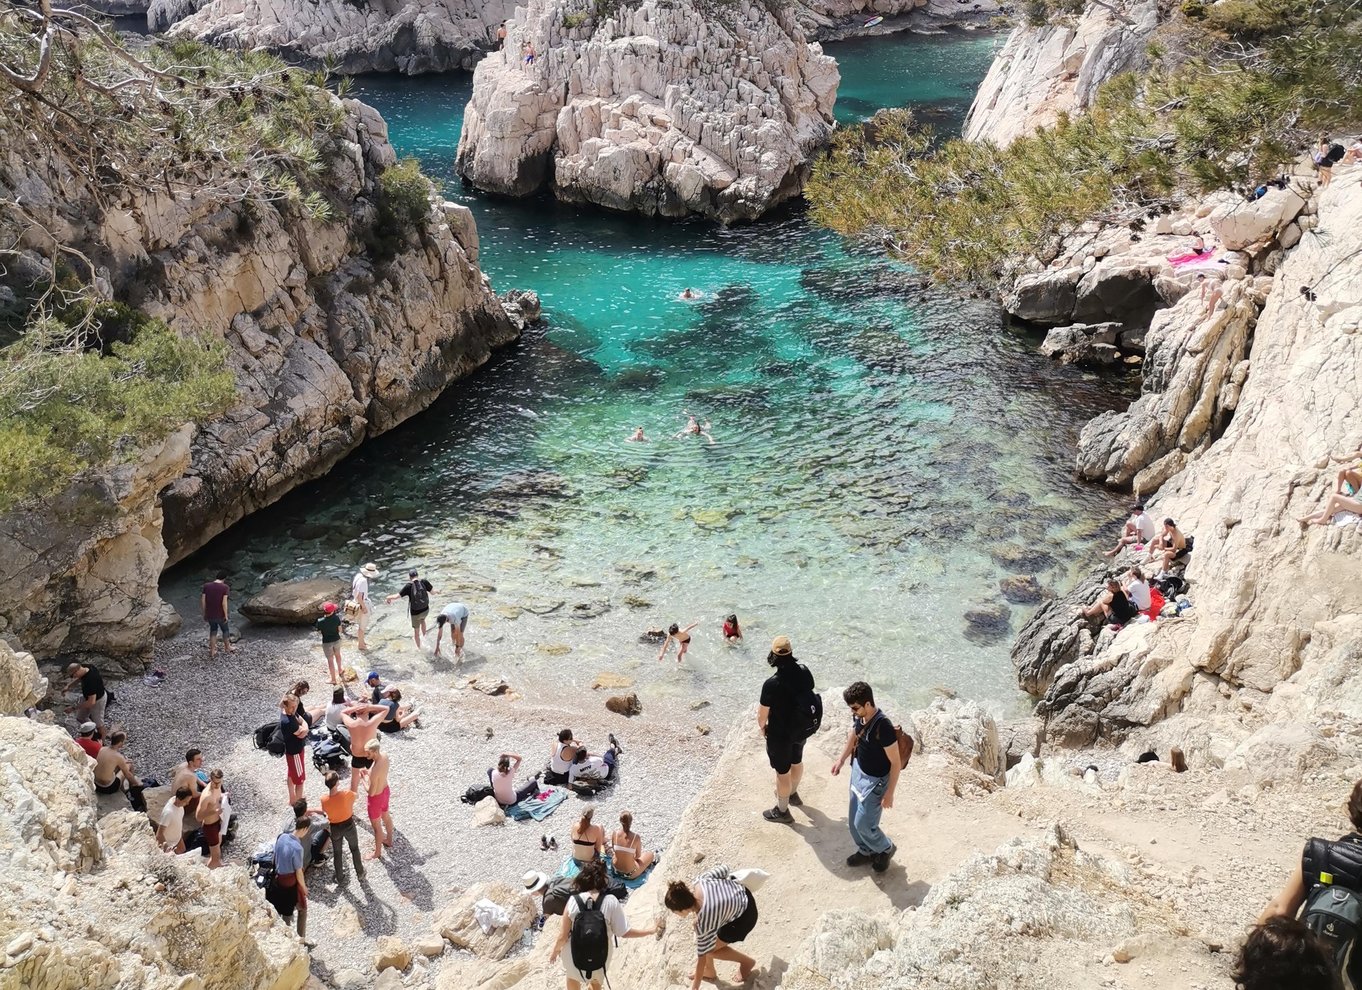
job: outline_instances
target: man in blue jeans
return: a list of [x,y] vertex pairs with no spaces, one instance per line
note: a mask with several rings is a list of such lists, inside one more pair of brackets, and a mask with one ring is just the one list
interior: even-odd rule
[[871,864],[876,872],[884,872],[897,848],[880,828],[882,808],[892,808],[895,790],[901,768],[897,742],[897,732],[887,716],[875,706],[872,689],[863,681],[852,683],[842,694],[853,715],[853,724],[842,753],[831,769],[832,775],[837,776],[848,758],[852,759],[848,827],[857,848],[847,859],[848,866]]

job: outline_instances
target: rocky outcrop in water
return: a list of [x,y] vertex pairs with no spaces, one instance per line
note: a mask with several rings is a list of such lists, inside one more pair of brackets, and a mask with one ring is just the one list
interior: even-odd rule
[[1141,70],[1146,64],[1146,43],[1160,22],[1159,5],[1155,0],[1117,0],[1112,5],[1089,3],[1076,18],[1063,18],[1042,26],[1025,25],[1015,29],[994,61],[973,102],[964,127],[966,140],[985,140],[1004,145],[1043,126],[1053,125],[1061,115],[1090,107],[1101,84],[1121,72]]
[[154,32],[167,31],[175,37],[189,37],[223,47],[244,49],[265,48],[288,56],[331,62],[339,73],[396,72],[407,74],[469,70],[495,45],[496,26],[513,15],[514,5],[510,0],[434,2],[430,0],[389,0],[375,4],[345,0],[149,0],[148,27]]
[[[547,186],[561,199],[660,216],[702,215],[726,222],[750,220],[801,192],[814,153],[832,134],[832,110],[839,78],[835,62],[806,41],[803,31],[787,9],[746,2],[720,8],[712,16],[691,0],[676,4],[655,0],[622,6],[609,15],[578,11],[568,0],[532,0],[510,34],[505,50],[479,63],[458,149],[456,169],[479,189],[521,197]],[[519,54],[527,44],[539,54],[529,65]]]

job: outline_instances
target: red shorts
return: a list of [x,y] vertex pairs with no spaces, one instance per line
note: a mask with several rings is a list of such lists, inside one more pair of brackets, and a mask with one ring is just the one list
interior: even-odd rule
[[377,819],[389,810],[390,788],[386,786],[383,790],[374,795],[367,796],[367,811],[369,819]]
[[301,786],[305,781],[305,753],[286,754],[287,778],[290,783]]

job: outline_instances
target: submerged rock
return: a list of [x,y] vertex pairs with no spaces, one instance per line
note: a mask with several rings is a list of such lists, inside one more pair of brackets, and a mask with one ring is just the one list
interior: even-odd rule
[[1001,579],[999,583],[1001,593],[1006,600],[1014,604],[1033,604],[1042,601],[1048,597],[1053,597],[1053,593],[1042,586],[1034,575],[1015,575]]
[[1002,603],[983,603],[975,606],[964,613],[966,625],[964,636],[972,642],[983,644],[996,642],[1006,637],[1011,630],[1010,610]]

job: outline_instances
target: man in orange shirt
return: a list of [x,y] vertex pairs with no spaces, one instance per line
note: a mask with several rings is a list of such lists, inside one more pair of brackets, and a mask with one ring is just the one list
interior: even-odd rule
[[339,777],[335,771],[330,771],[323,777],[329,793],[321,798],[321,805],[329,822],[336,880],[339,885],[344,883],[342,839],[349,844],[356,874],[362,884],[365,878],[365,869],[362,862],[356,825],[353,815],[353,808],[356,797],[355,791],[348,788],[343,790],[338,787]]

